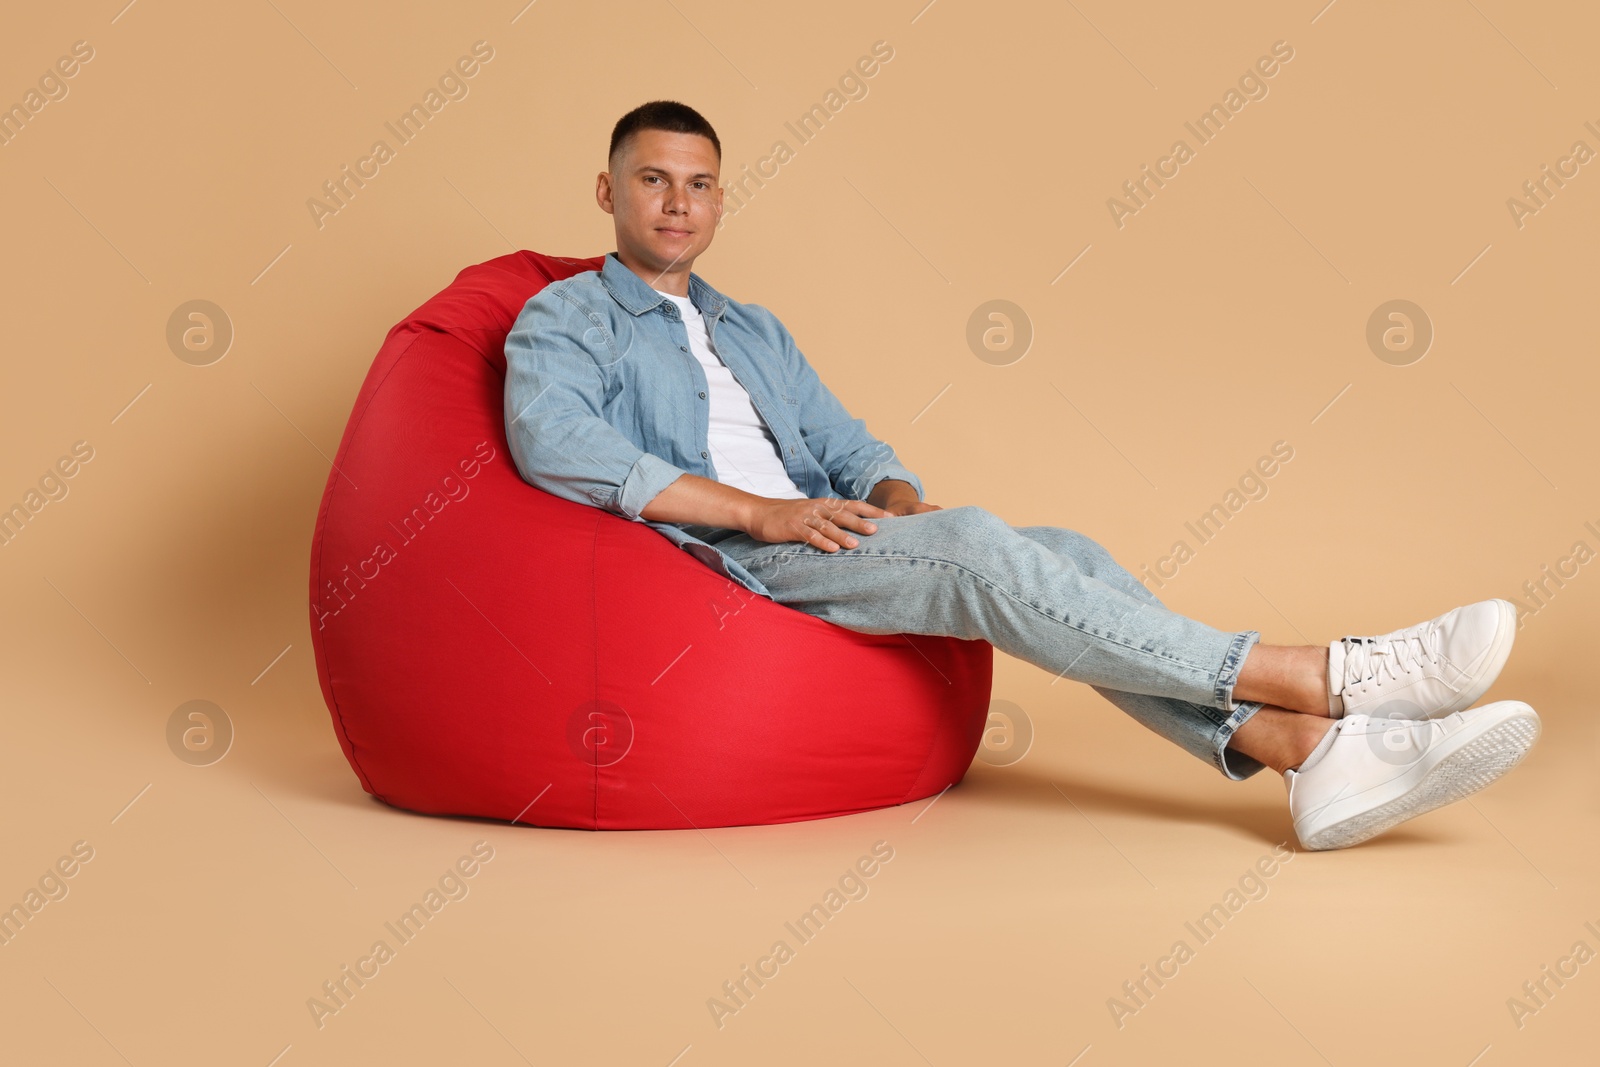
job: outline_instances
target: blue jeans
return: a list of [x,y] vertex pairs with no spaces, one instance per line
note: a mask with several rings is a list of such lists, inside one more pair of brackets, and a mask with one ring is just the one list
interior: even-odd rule
[[767,586],[775,601],[862,633],[943,635],[984,640],[1003,652],[1062,676],[1085,682],[1132,718],[1238,781],[1263,769],[1262,763],[1227,746],[1236,729],[1262,706],[1262,701],[1233,702],[1232,691],[1247,652],[1260,638],[1259,631],[1225,632],[1172,611],[1093,540],[1079,532],[1053,526],[1014,527],[980,506],[960,506],[912,515],[881,517],[873,534],[854,532],[859,545],[830,553],[801,542],[767,543],[738,532],[716,541],[716,548],[738,560]]

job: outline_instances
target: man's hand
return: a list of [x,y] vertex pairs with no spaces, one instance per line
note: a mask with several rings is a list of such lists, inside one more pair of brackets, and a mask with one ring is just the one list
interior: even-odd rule
[[869,494],[868,501],[880,508],[887,514],[896,516],[916,514],[936,510],[943,510],[940,506],[924,502],[919,500],[915,489],[910,483],[897,479],[885,479],[878,482]]
[[759,501],[750,509],[743,531],[755,540],[772,543],[800,541],[827,552],[853,547],[860,542],[849,531],[871,534],[877,525],[869,520],[894,513],[865,501],[846,500],[841,498],[801,499],[753,498]]

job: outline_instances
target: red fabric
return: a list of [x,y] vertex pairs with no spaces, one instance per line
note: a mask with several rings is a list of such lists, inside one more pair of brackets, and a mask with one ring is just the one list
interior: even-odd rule
[[503,425],[504,338],[527,299],[548,283],[601,265],[603,257],[573,259],[522,251],[472,266],[390,331],[359,392],[320,505],[311,554],[311,625],[318,675],[342,749],[367,792],[400,809],[588,829],[661,829],[788,822],[847,814],[929,797],[964,777],[986,720],[994,651],[987,642],[940,637],[861,634],[770,601],[721,576],[644,525],[545,493],[520,479],[508,450]]

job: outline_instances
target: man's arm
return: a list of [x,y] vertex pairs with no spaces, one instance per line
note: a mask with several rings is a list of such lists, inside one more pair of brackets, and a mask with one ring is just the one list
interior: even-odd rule
[[648,520],[670,523],[693,523],[747,532],[756,509],[769,500],[727,484],[686,472],[652,500],[640,513]]
[[805,444],[827,473],[836,493],[846,499],[876,502],[872,493],[884,497],[893,486],[877,489],[887,480],[904,484],[919,502],[923,496],[923,484],[915,474],[901,465],[893,448],[867,431],[864,419],[854,418],[816,373],[786,328],[771,311],[758,305],[747,305],[768,315],[779,338],[789,380],[795,383],[798,391],[798,428]]
[[602,508],[633,521],[643,521],[642,510],[667,487],[689,472],[638,447],[603,418],[604,379],[583,338],[592,325],[581,309],[547,289],[530,299],[518,316],[506,340],[505,420],[510,451],[521,476],[533,486],[565,499]]

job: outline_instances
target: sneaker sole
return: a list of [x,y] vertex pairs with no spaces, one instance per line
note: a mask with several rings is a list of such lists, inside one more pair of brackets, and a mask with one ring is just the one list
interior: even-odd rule
[[1468,796],[1484,788],[1520,763],[1542,732],[1538,716],[1529,708],[1497,723],[1439,760],[1416,785],[1392,800],[1318,830],[1300,842],[1308,851],[1334,850],[1358,844],[1412,818]]

